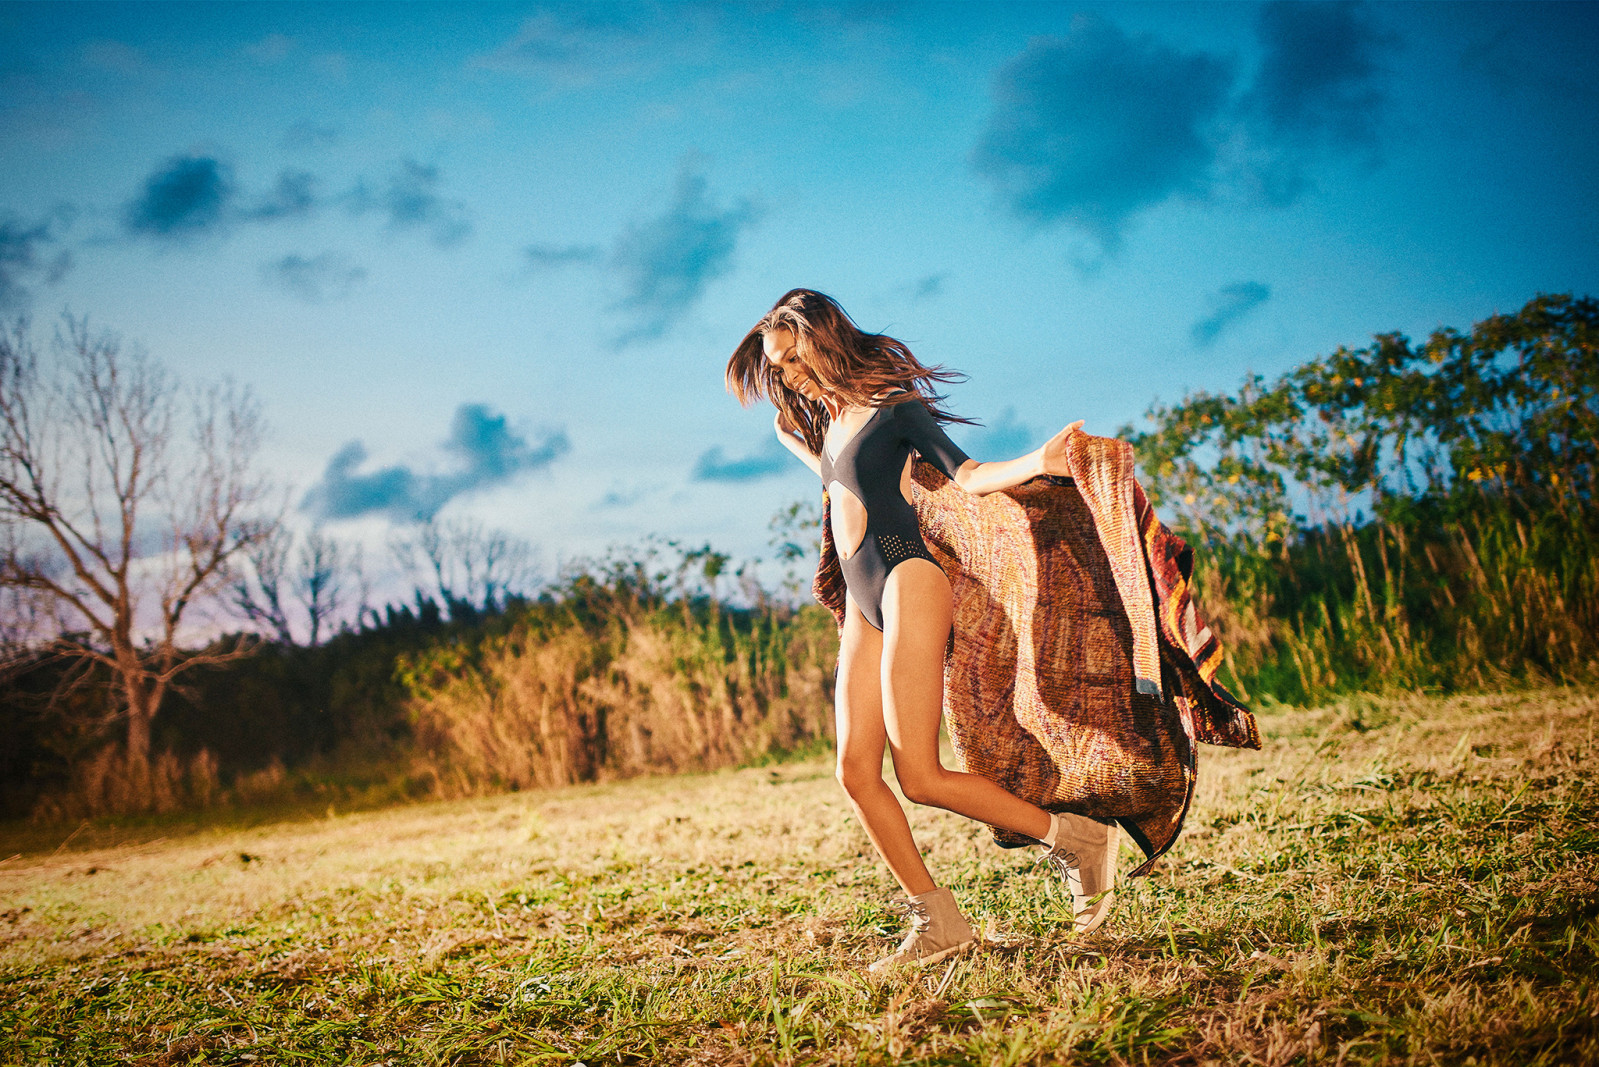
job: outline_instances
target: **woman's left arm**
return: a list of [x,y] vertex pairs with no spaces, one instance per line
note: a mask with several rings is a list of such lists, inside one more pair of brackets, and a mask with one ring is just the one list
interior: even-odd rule
[[956,470],[953,481],[963,490],[974,495],[984,495],[1014,487],[1040,475],[1070,476],[1070,470],[1067,458],[1067,442],[1072,434],[1079,432],[1084,420],[1078,420],[1068,425],[1037,450],[1012,460],[988,462],[980,462],[968,459]]

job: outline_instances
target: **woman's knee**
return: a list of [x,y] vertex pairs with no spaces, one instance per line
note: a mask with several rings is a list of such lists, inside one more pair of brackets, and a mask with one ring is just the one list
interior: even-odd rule
[[895,768],[901,790],[908,801],[918,805],[940,807],[948,807],[947,800],[950,781],[946,770],[938,765],[930,768]]
[[880,765],[874,766],[866,762],[840,759],[835,767],[835,776],[841,786],[850,797],[857,798],[867,795],[870,791],[883,787],[883,782]]

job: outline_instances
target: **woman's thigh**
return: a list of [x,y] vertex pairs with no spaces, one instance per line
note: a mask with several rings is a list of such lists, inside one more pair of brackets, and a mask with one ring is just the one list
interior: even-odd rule
[[937,565],[923,559],[909,559],[893,569],[885,586],[883,609],[885,627],[880,670],[883,713],[888,740],[897,759],[908,758],[914,766],[938,763],[938,736],[943,700],[944,657],[951,627],[952,603],[949,581]]
[[881,684],[882,634],[870,625],[852,600],[847,600],[845,622],[841,636],[839,667],[835,695],[835,709],[840,777],[850,770],[879,777],[886,738]]

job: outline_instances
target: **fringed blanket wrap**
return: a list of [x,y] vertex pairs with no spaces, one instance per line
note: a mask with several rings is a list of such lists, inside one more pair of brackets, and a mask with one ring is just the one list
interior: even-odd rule
[[[1117,821],[1141,847],[1147,859],[1132,874],[1143,875],[1176,840],[1194,792],[1197,742],[1259,749],[1259,731],[1252,714],[1214,680],[1222,659],[1219,642],[1197,613],[1191,596],[1192,550],[1159,522],[1133,475],[1132,449],[1125,442],[1078,433],[1069,438],[1071,478],[1042,477],[985,498],[966,494],[925,461],[915,462],[913,498],[927,545],[950,579],[954,601],[953,639],[946,657],[944,713],[957,754],[967,769],[1046,809]],[[812,591],[843,625],[845,587],[832,538],[828,501],[824,493],[822,554]],[[1033,843],[1020,835],[991,827],[997,842],[1009,848]]]

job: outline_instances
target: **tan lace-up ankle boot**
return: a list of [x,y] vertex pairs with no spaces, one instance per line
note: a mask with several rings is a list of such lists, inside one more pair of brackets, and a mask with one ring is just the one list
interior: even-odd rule
[[960,911],[950,890],[945,887],[895,903],[907,911],[912,928],[895,953],[871,965],[869,971],[879,973],[901,965],[926,966],[971,948],[977,942],[972,928]]
[[1114,899],[1115,866],[1120,844],[1119,829],[1114,823],[1108,824],[1070,813],[1060,813],[1053,816],[1053,843],[1042,841],[1044,859],[1064,880],[1073,896],[1075,929],[1079,933],[1087,933],[1102,924],[1108,916]]

